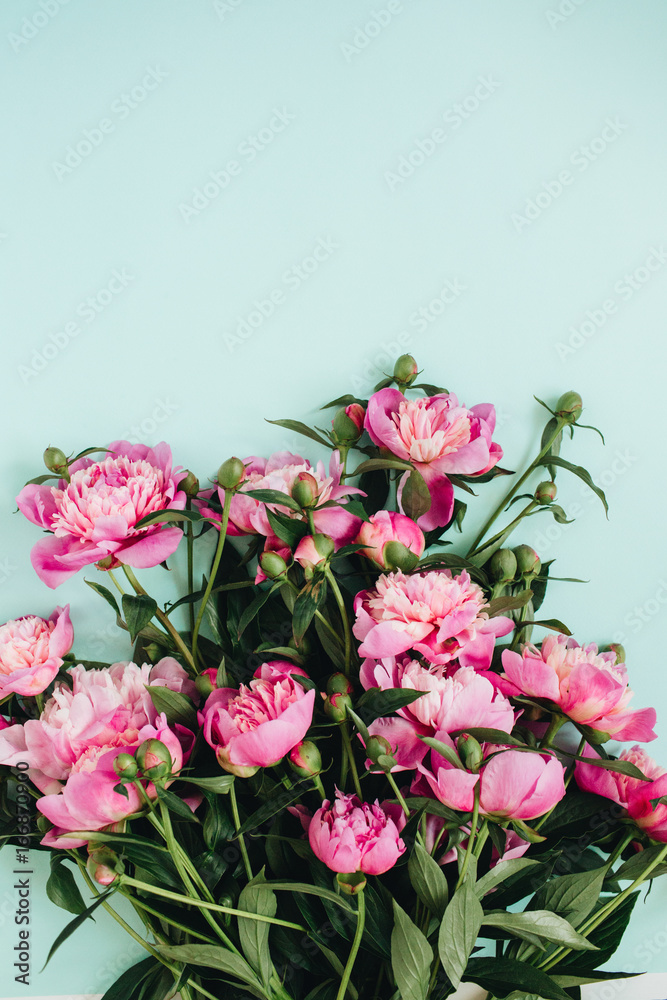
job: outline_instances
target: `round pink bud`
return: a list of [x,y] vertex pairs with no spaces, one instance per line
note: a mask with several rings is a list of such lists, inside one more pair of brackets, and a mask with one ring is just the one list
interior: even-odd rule
[[392,571],[398,569],[408,573],[414,567],[425,550],[425,540],[423,532],[413,520],[404,514],[382,510],[371,516],[367,522],[362,522],[355,542],[365,547],[359,550],[359,554],[369,559],[380,569]]
[[312,569],[317,566],[322,566],[327,562],[333,553],[335,548],[334,542],[329,536],[322,534],[317,534],[304,537],[298,544],[294,554],[294,559],[305,569]]
[[318,502],[319,490],[317,481],[313,475],[307,472],[300,472],[297,477],[291,489],[291,497],[303,508],[309,508]]
[[104,886],[110,886],[124,871],[124,865],[115,852],[106,845],[92,849],[88,844],[89,856],[87,862],[87,870],[93,880]]
[[320,751],[312,741],[306,740],[294,747],[290,752],[289,757],[290,763],[294,771],[301,777],[313,777],[321,773],[322,767],[322,763]]

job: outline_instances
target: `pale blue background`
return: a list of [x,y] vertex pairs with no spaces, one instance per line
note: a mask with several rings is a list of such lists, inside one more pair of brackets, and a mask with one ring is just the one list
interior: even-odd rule
[[[350,389],[363,396],[402,350],[415,353],[429,381],[444,383],[468,404],[495,401],[506,466],[518,468],[534,450],[543,417],[531,394],[553,401],[573,387],[584,395],[587,419],[606,433],[606,449],[591,432],[581,432],[564,454],[587,467],[609,493],[611,519],[577,481],[560,480],[564,507],[581,506],[577,523],[561,528],[542,514],[523,536],[546,558],[558,555],[556,574],[590,579],[587,587],[555,583],[544,611],[563,618],[583,642],[625,637],[637,705],[656,703],[661,714],[656,756],[667,759],[664,617],[667,589],[661,512],[665,495],[663,355],[667,262],[654,255],[650,279],[629,297],[623,283],[667,238],[665,108],[667,7],[658,0],[570,0],[311,2],[255,0],[110,2],[7,0],[0,9],[3,163],[0,239],[4,306],[3,453],[0,483],[0,620],[70,602],[81,655],[127,657],[104,608],[77,577],[53,594],[33,575],[27,556],[39,532],[13,511],[15,494],[26,479],[39,473],[42,449],[50,442],[68,451],[126,436],[172,444],[175,460],[207,478],[229,454],[265,453],[287,447],[314,456],[307,443],[263,423],[263,417],[310,417],[316,404]],[[21,995],[104,989],[130,959],[125,937],[102,919],[65,945],[48,972]],[[657,886],[645,907],[640,907],[615,967],[667,969],[665,886]],[[35,970],[67,916],[35,896]],[[402,184],[386,177],[436,128],[447,137]],[[110,122],[100,144],[67,174],[55,165],[105,117]],[[240,169],[197,215],[182,209],[232,159]],[[283,298],[250,338],[233,343],[238,323],[279,288]],[[115,269],[128,282],[90,323],[81,302],[105,289]],[[286,276],[322,239],[336,246],[305,281]],[[273,123],[276,108],[290,120],[250,162],[242,143]],[[461,293],[421,327],[413,313],[437,297],[447,281]],[[609,118],[618,122],[612,142],[583,170],[580,150],[601,135]],[[572,332],[609,299],[615,309],[589,338]],[[153,90],[134,108],[120,105],[151,68]],[[454,109],[462,101],[470,108],[481,77],[486,97],[464,122]],[[357,35],[378,11],[394,11],[382,30]],[[516,218],[541,191],[539,216],[527,225]],[[10,951],[12,923],[3,906],[2,958]],[[167,598],[173,582],[157,571],[155,588]],[[566,169],[572,181],[560,190],[552,182]],[[76,336],[62,336],[69,323],[78,323]]]

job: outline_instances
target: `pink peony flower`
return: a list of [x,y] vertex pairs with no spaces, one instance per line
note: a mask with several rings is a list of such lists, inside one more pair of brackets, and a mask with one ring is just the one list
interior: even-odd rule
[[[453,809],[468,812],[473,810],[475,788],[479,782],[480,814],[496,819],[513,819],[530,820],[543,815],[553,808],[565,795],[564,770],[558,759],[550,754],[534,754],[485,744],[485,756],[490,757],[483,764],[478,774],[457,768],[434,751],[431,752],[431,770],[419,764],[416,790],[423,790],[424,781],[438,800]],[[439,734],[435,737],[453,748],[453,743],[446,733]]]
[[631,710],[627,707],[633,695],[628,683],[625,664],[615,664],[616,656],[615,652],[599,653],[596,645],[580,646],[574,639],[559,635],[546,638],[539,649],[531,645],[523,646],[521,654],[507,650],[502,654],[504,686],[506,693],[546,699],[555,704],[563,714],[578,723],[587,725],[603,734],[603,739],[651,741],[657,737],[652,727],[657,719],[655,709]]
[[[306,477],[313,489],[316,501],[312,516],[316,532],[330,535],[339,547],[352,541],[361,523],[360,519],[339,506],[324,506],[333,500],[339,503],[351,495],[363,492],[355,487],[341,485],[341,467],[339,454],[336,450],[331,457],[328,476],[321,461],[315,469],[305,458],[286,452],[274,453],[268,460],[252,456],[244,460],[246,467],[246,478],[231,502],[229,533],[238,535],[257,534],[268,537],[273,536],[273,530],[268,520],[267,509],[292,518],[301,518],[301,514],[285,506],[274,504],[265,504],[243,494],[249,490],[275,490],[290,495],[295,482]],[[218,489],[220,502],[224,504],[224,490]]]
[[27,616],[10,621],[0,627],[0,699],[14,693],[26,696],[36,695],[44,691],[54,679],[63,663],[63,658],[71,648],[74,638],[68,606],[58,607],[47,620],[34,616]]
[[[652,781],[648,782],[581,762],[576,762],[575,779],[581,789],[610,799],[622,807],[639,828],[656,841],[667,842],[667,805],[662,801],[653,806],[652,802],[667,797],[667,771],[656,763],[640,746],[636,745],[621,752],[619,759],[633,763]],[[593,751],[586,747],[585,756],[593,756]]]
[[443,394],[409,401],[397,388],[384,388],[369,399],[365,425],[373,442],[404,461],[411,462],[425,479],[431,496],[431,509],[417,521],[425,531],[446,525],[451,518],[453,507],[453,489],[447,474],[475,476],[483,474],[495,466],[502,456],[502,449],[491,440],[495,424],[495,408],[488,404],[481,404],[469,410],[460,404],[454,394]]
[[146,515],[167,508],[183,509],[188,497],[177,488],[185,474],[172,471],[171,449],[164,442],[153,448],[118,440],[109,445],[107,457],[100,461],[84,458],[70,465],[70,483],[60,480],[57,486],[27,484],[17,498],[18,507],[28,519],[51,534],[36,544],[31,553],[32,564],[41,579],[51,588],[55,588],[83,567],[111,557],[113,566],[122,563],[141,569],[158,565],[175,551],[183,534],[178,527],[155,524],[135,530],[136,523]]
[[382,510],[370,517],[369,521],[361,524],[355,542],[366,547],[359,550],[359,554],[373,561],[378,568],[385,570],[393,568],[386,563],[385,548],[389,542],[399,543],[419,559],[424,552],[425,542],[423,532],[412,519],[403,514]]
[[248,777],[262,767],[270,766],[278,762],[295,746],[302,741],[312,721],[315,693],[314,688],[308,691],[290,675],[306,676],[305,672],[287,661],[274,661],[261,665],[248,686],[241,685],[240,689],[222,688],[211,693],[199,715],[205,739],[215,751],[219,763],[224,769],[241,777]]
[[379,875],[393,867],[407,848],[399,835],[407,820],[399,804],[385,802],[372,804],[362,803],[356,795],[346,795],[337,790],[335,802],[325,800],[320,808],[314,814],[307,827],[310,846],[317,857],[332,871],[349,874],[361,871],[366,874]]
[[399,571],[379,576],[375,589],[358,593],[354,605],[357,619],[353,629],[356,638],[361,640],[360,655],[376,658],[395,656],[413,648],[432,664],[444,665],[457,658],[461,665],[484,669],[490,666],[496,637],[509,633],[514,627],[512,621],[505,617],[489,618],[485,608],[487,603],[481,588],[473,582],[465,571],[454,577],[449,569],[406,575]]
[[439,731],[450,733],[457,730],[481,727],[498,729],[510,733],[516,721],[515,712],[507,698],[495,688],[488,678],[478,673],[472,667],[461,667],[447,678],[444,667],[428,669],[408,656],[387,658],[379,662],[369,658],[363,662],[360,672],[360,682],[365,689],[377,687],[383,690],[396,689],[411,689],[424,692],[421,697],[398,711],[395,717],[378,719],[369,726],[370,735],[382,736],[389,740],[398,764],[394,770],[413,770],[427,753],[429,748],[418,736],[433,736]]

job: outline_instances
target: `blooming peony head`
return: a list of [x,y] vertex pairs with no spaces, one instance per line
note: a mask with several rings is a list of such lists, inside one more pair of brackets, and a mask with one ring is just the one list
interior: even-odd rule
[[182,536],[180,528],[157,523],[138,529],[134,526],[145,516],[167,508],[182,509],[188,499],[178,486],[185,474],[172,471],[171,449],[163,442],[153,448],[118,440],[109,445],[106,456],[98,462],[86,457],[69,466],[70,481],[60,480],[57,486],[28,484],[17,497],[18,507],[31,522],[51,533],[35,545],[31,554],[32,563],[41,580],[54,589],[83,567],[104,560],[140,568],[152,567],[162,562],[175,551]]
[[398,458],[412,463],[425,479],[431,498],[431,508],[418,520],[424,531],[446,525],[451,518],[453,507],[453,489],[447,474],[476,476],[483,474],[495,466],[502,456],[502,448],[491,440],[495,424],[495,408],[487,403],[469,409],[459,404],[456,395],[445,393],[413,400],[406,398],[398,389],[386,388],[375,393],[368,402],[365,426],[375,445],[387,449]]
[[248,686],[241,685],[240,689],[224,688],[212,692],[199,715],[205,739],[215,751],[219,763],[226,770],[241,777],[246,777],[256,772],[258,768],[275,764],[303,740],[312,721],[315,690],[306,691],[302,684],[292,678],[294,674],[305,676],[305,672],[287,661],[272,661],[259,667]]
[[332,871],[343,874],[361,873],[373,875],[382,874],[394,866],[407,847],[399,836],[407,821],[400,805],[387,802],[370,804],[361,802],[356,795],[347,795],[337,790],[335,801],[325,800],[307,824],[309,843],[316,856]]
[[445,665],[456,659],[463,665],[485,670],[490,666],[496,637],[509,633],[513,628],[513,622],[507,617],[488,618],[486,599],[480,587],[472,581],[465,570],[455,577],[449,569],[406,575],[399,571],[379,576],[374,589],[357,594],[354,605],[357,618],[352,631],[361,642],[359,649],[360,655],[379,659],[398,655],[412,649],[434,665]]
[[400,552],[395,546],[402,546],[408,559],[415,564],[422,555],[425,547],[425,539],[422,531],[412,519],[403,514],[381,510],[362,523],[355,541],[365,547],[359,550],[359,554],[369,559],[380,569],[387,570],[401,568],[405,570],[407,566],[397,566],[396,557]]
[[[583,762],[576,762],[575,775],[578,786],[583,790],[608,798],[620,806],[643,832],[656,841],[667,842],[667,805],[662,801],[655,801],[667,797],[667,771],[656,763],[640,746],[636,745],[621,752],[618,759],[634,764],[651,781],[646,781]],[[593,751],[587,748],[585,756],[594,756]]]
[[657,738],[653,728],[657,718],[654,708],[631,710],[628,706],[632,696],[624,663],[616,663],[616,652],[599,653],[596,645],[580,646],[574,639],[561,635],[547,637],[539,649],[531,645],[523,646],[521,654],[507,650],[502,654],[504,688],[507,693],[545,699],[557,706],[562,713],[578,723],[597,730],[601,741],[613,738],[620,741],[635,740],[649,741]]
[[63,663],[63,657],[70,651],[73,641],[73,630],[69,615],[69,605],[57,608],[47,620],[32,615],[9,621],[0,627],[0,699],[14,693],[26,696],[33,696],[44,691],[54,679]]

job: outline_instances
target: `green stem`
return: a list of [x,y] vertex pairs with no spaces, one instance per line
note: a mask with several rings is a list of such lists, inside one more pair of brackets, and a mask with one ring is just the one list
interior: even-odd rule
[[[158,606],[155,612],[155,616],[165,629],[172,639],[176,646],[190,666],[195,669],[195,662],[191,653],[187,646],[167,615]],[[141,585],[130,567],[124,564],[123,569],[126,577],[138,595],[147,595],[146,591]]]
[[140,908],[193,937],[210,944],[217,944],[212,938],[195,931],[190,927],[182,924],[158,910],[150,906],[143,901],[138,899],[129,893],[125,892],[121,888],[120,892],[131,901],[132,905],[136,908]]
[[117,579],[115,575],[110,569],[106,571],[108,577],[109,577],[116,588],[122,597],[125,593],[125,592],[120,584]]
[[386,776],[389,783],[396,796],[398,801],[402,808],[406,817],[410,818],[410,811],[403,797],[391,772],[386,772]]
[[492,545],[501,538],[504,540],[509,536],[524,517],[530,515],[538,505],[537,501],[533,500],[520,512],[520,514],[510,522],[507,526],[478,548],[469,552],[468,557],[469,558],[475,555],[480,551]]
[[607,863],[611,869],[613,865],[618,859],[629,844],[636,836],[636,832],[633,829],[620,840],[616,847],[610,855]]
[[485,818],[479,830],[474,849],[474,857],[479,858],[482,850],[489,836],[489,831],[488,820]]
[[479,782],[475,785],[474,796],[474,802],[470,833],[467,847],[462,867],[456,886],[456,890],[462,885],[466,877],[477,831],[477,824],[479,813]]
[[501,502],[487,520],[473,542],[468,554],[477,548],[489,529],[526,480],[538,467],[541,461],[549,452],[552,446],[568,422],[557,417],[557,425],[556,429],[536,458],[519,479],[509,490]]
[[568,721],[566,717],[556,713],[554,713],[548,728],[540,744],[540,749],[546,749],[550,747],[553,740],[563,725]]
[[[188,594],[194,594],[194,526],[192,522],[188,520],[186,530],[187,564],[187,572]],[[194,631],[195,618],[194,607],[194,603],[189,603],[189,618],[190,630],[191,636]],[[192,502],[189,498],[185,507],[189,512],[192,507]]]
[[334,594],[341,618],[344,631],[344,648],[345,670],[346,675],[349,675],[351,660],[351,652],[352,646],[350,625],[343,597],[337,582],[330,568],[327,567],[326,574],[326,578],[329,583]]
[[359,777],[354,756],[346,721],[340,724],[342,740],[345,752],[348,759],[351,772],[356,793],[360,800],[363,801],[363,797],[360,785]]
[[195,664],[197,659],[197,648],[198,638],[205,610],[216,578],[224,547],[229,519],[230,507],[234,494],[232,490],[226,489],[221,523],[215,555],[206,589],[202,599],[192,635],[192,654]]
[[252,870],[244,838],[239,832],[241,826],[235,788],[235,783],[232,783],[229,793],[236,835],[239,845],[247,877],[249,881],[253,878]]
[[346,965],[341,980],[337,995],[336,1000],[344,1000],[346,994],[352,971],[361,942],[365,924],[365,902],[363,889],[357,897],[358,904],[357,925],[355,935]]
[[327,797],[322,781],[319,775],[313,776],[313,781],[317,790],[323,802]]

